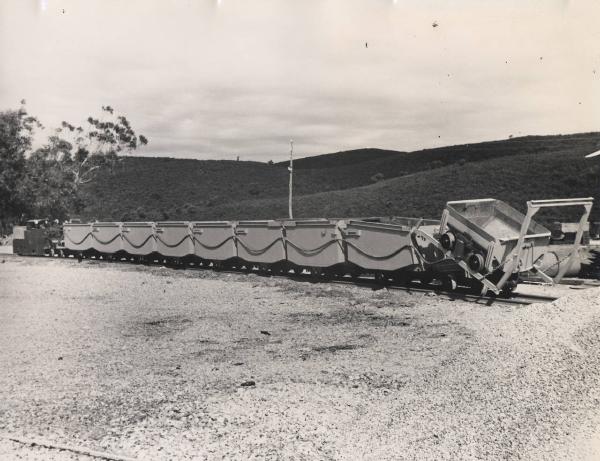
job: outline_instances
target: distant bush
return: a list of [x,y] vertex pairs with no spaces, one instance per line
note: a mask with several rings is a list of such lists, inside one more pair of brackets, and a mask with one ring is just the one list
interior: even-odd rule
[[580,181],[579,180],[577,177],[566,177],[564,180],[564,184],[572,188],[578,185]]
[[380,181],[384,179],[384,174],[380,172],[379,172],[371,176],[370,180],[375,183]]
[[249,185],[249,187],[248,191],[250,195],[257,196],[260,194],[260,188],[259,184],[255,183],[253,183]]
[[194,205],[189,203],[185,203],[181,208],[180,212],[176,214],[182,218],[180,219],[190,219],[191,217],[196,215],[197,211],[197,207]]

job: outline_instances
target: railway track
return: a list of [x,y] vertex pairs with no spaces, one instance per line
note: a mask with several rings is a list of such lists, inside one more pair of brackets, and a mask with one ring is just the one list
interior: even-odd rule
[[[377,280],[373,277],[364,277],[353,278],[349,276],[339,277],[317,277],[309,273],[295,274],[291,272],[287,274],[275,274],[258,270],[215,269],[211,267],[204,267],[192,265],[167,265],[159,263],[142,264],[125,259],[109,261],[112,263],[123,264],[162,266],[172,269],[178,269],[204,271],[208,270],[223,273],[239,274],[250,273],[269,278],[284,278],[300,282],[317,284],[333,284],[358,286],[378,290],[382,289],[403,291],[409,293],[428,294],[453,301],[465,301],[485,305],[502,304],[525,305],[536,303],[552,302],[559,298],[547,296],[530,295],[514,292],[508,297],[503,297],[474,294],[466,288],[460,287],[452,291],[444,290],[439,286],[423,285],[418,282],[402,285]],[[71,258],[61,258],[56,256],[45,258],[74,260]],[[108,260],[89,258],[90,261],[98,261],[109,262]],[[9,255],[3,254],[2,256],[18,257],[18,255]]]
[[339,278],[331,278],[326,280],[314,278],[308,274],[306,276],[289,274],[288,276],[274,275],[270,277],[283,277],[292,279],[298,281],[303,281],[311,283],[324,283],[350,285],[365,287],[375,290],[383,289],[403,291],[410,293],[430,294],[445,299],[473,302],[479,304],[489,305],[496,304],[508,304],[527,305],[537,303],[552,302],[558,299],[557,297],[523,294],[516,292],[512,293],[510,297],[505,298],[495,296],[481,295],[470,293],[467,289],[460,287],[452,291],[444,290],[436,286],[429,286],[416,283],[405,285],[399,285],[387,283],[383,283],[372,278],[364,277],[357,279],[350,279],[349,277]]

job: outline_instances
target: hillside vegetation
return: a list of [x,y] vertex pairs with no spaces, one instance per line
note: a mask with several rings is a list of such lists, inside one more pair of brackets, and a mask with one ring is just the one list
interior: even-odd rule
[[[297,217],[328,216],[403,215],[438,218],[447,200],[492,197],[504,200],[520,208],[530,199],[584,196],[600,196],[600,161],[583,159],[583,155],[597,149],[600,142],[600,132],[562,136],[527,137],[500,141],[432,149],[409,153],[368,149],[324,155],[295,161],[294,211]],[[252,162],[183,160],[164,158],[141,158],[127,157],[112,175],[108,173],[87,190],[89,204],[84,213],[85,218],[122,220],[145,219],[255,219],[281,217],[287,214],[287,163],[271,164]]]
[[[600,201],[600,163],[582,159],[578,154],[544,153],[494,159],[460,165],[454,165],[383,181],[376,184],[340,191],[325,192],[298,197],[294,202],[295,216],[302,217],[312,216],[349,217],[376,215],[391,215],[439,218],[446,201],[479,198],[496,198],[506,201],[522,211],[526,208],[526,201],[536,199],[580,197],[592,196]],[[230,218],[238,215],[242,218],[263,218],[287,215],[287,203],[285,198],[249,201],[240,206],[222,205],[212,210],[215,218]],[[546,213],[546,220],[574,218],[577,214],[557,212],[550,215]],[[592,216],[597,221],[600,217],[597,206]]]

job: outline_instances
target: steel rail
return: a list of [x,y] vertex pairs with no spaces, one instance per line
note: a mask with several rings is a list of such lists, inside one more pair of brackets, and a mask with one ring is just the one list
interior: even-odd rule
[[454,301],[466,301],[489,305],[497,303],[506,304],[510,304],[527,305],[540,302],[552,302],[559,299],[555,297],[514,293],[507,298],[469,293],[467,289],[460,287],[453,291],[445,290],[440,288],[417,284],[400,285],[391,283],[381,282],[371,278],[365,278],[349,279],[346,277],[325,279],[311,276],[311,274],[304,274],[296,275],[291,274],[287,275],[270,275],[273,277],[283,277],[298,281],[305,281],[311,283],[325,283],[351,285],[379,290],[382,289],[404,291],[408,293],[417,293],[432,294],[438,297]]

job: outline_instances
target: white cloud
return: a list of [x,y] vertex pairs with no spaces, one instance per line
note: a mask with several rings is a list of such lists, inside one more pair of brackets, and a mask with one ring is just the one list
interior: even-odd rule
[[119,109],[151,142],[143,154],[210,158],[281,159],[287,156],[289,138],[295,138],[298,152],[306,155],[368,146],[404,150],[506,137],[510,134],[538,134],[598,130],[600,119],[600,51],[600,31],[594,22],[600,12],[598,1],[462,1],[312,0],[299,2],[291,0],[222,1],[196,0],[173,2],[142,0],[123,2],[115,0],[5,0],[0,3],[0,108],[15,107],[21,98],[27,98],[29,109],[48,125],[57,125],[63,119],[77,122],[107,103]]

